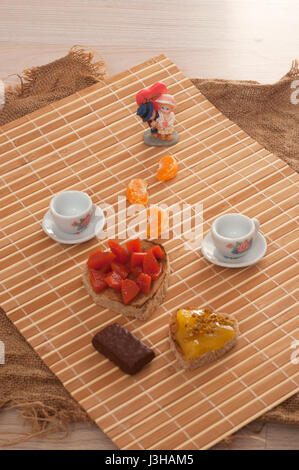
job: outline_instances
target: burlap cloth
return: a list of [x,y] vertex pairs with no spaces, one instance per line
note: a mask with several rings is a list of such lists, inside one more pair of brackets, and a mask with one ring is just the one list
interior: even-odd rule
[[[251,81],[231,81],[215,79],[194,79],[193,82],[206,97],[229,118],[235,122],[251,136],[270,151],[275,153],[297,171],[299,167],[299,105],[291,103],[292,81],[299,77],[298,61],[294,61],[291,70],[277,83],[264,85]],[[90,421],[85,412],[71,397],[58,380],[29,345],[0,309],[0,340],[4,342],[6,349],[6,364],[0,366],[0,409],[6,407],[18,408],[26,420],[31,422],[33,428],[18,439],[24,440],[34,435],[40,435],[59,430],[64,431],[69,423],[76,421]],[[101,60],[96,62],[92,52],[74,46],[66,56],[49,64],[24,71],[20,78],[20,85],[6,88],[6,104],[0,112],[0,125],[4,124],[95,83],[105,75],[105,63]],[[275,421],[295,424],[299,424],[299,393],[264,415],[261,419],[265,421]],[[0,441],[6,446],[10,437],[1,435]]]

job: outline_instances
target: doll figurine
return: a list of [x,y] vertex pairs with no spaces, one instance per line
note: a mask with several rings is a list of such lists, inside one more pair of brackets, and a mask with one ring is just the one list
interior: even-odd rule
[[167,146],[174,145],[178,140],[178,135],[173,128],[175,118],[173,110],[176,103],[173,97],[167,93],[167,87],[163,84],[158,82],[148,88],[140,90],[136,96],[136,101],[138,105],[137,115],[142,118],[143,122],[147,123],[150,129],[144,133],[144,143],[151,146]]
[[154,105],[152,101],[150,101],[140,105],[137,111],[137,115],[141,117],[143,121],[143,122],[147,122],[150,128],[150,133],[152,138],[157,138],[159,137],[158,132],[157,120],[159,116],[158,112],[154,109]]
[[162,140],[167,140],[172,141],[172,134],[174,129],[173,127],[175,120],[175,116],[173,110],[176,104],[176,102],[172,96],[168,94],[162,94],[156,101],[159,105],[159,109],[158,111],[159,115],[156,121],[158,128],[158,133]]

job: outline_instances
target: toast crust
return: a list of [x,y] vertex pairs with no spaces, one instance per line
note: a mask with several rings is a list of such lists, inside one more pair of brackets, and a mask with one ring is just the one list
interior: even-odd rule
[[[236,345],[239,333],[239,329],[237,320],[231,315],[221,313],[224,317],[234,322],[235,336],[225,343],[224,346],[216,350],[207,352],[194,359],[186,361],[183,356],[183,353],[180,347],[175,338],[175,336],[177,325],[176,315],[178,314],[176,310],[172,315],[170,320],[169,327],[169,336],[170,348],[174,353],[177,360],[180,366],[184,369],[189,370],[193,370],[208,364],[218,359],[230,350]],[[180,307],[187,309],[194,309],[194,307]]]
[[95,293],[90,282],[89,275],[89,271],[87,265],[82,277],[82,281],[88,293],[96,304],[113,311],[130,317],[134,317],[141,320],[145,320],[150,317],[163,301],[167,291],[170,272],[169,258],[163,246],[155,241],[141,240],[141,244],[144,251],[155,245],[160,245],[166,256],[161,260],[163,269],[161,276],[155,281],[153,281],[150,294],[145,294],[140,292],[134,300],[130,304],[126,305],[123,303],[121,293],[111,288],[108,288],[99,294]]

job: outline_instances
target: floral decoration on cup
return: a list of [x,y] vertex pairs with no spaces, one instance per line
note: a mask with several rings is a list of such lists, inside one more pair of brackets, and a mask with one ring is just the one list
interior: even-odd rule
[[75,232],[75,234],[79,234],[84,230],[85,230],[89,223],[91,218],[91,213],[89,213],[85,218],[81,218],[79,222],[75,221],[72,224],[72,226],[77,228],[77,232]]
[[225,246],[228,248],[232,248],[231,254],[237,254],[242,253],[248,250],[251,246],[253,240],[251,238],[250,240],[246,240],[242,242],[235,242],[234,244],[230,243],[229,243]]

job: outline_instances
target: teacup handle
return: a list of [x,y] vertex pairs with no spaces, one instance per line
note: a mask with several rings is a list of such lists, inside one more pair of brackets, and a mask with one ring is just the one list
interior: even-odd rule
[[253,237],[255,239],[259,230],[260,224],[258,219],[257,218],[253,218],[252,220],[255,226],[255,231]]

